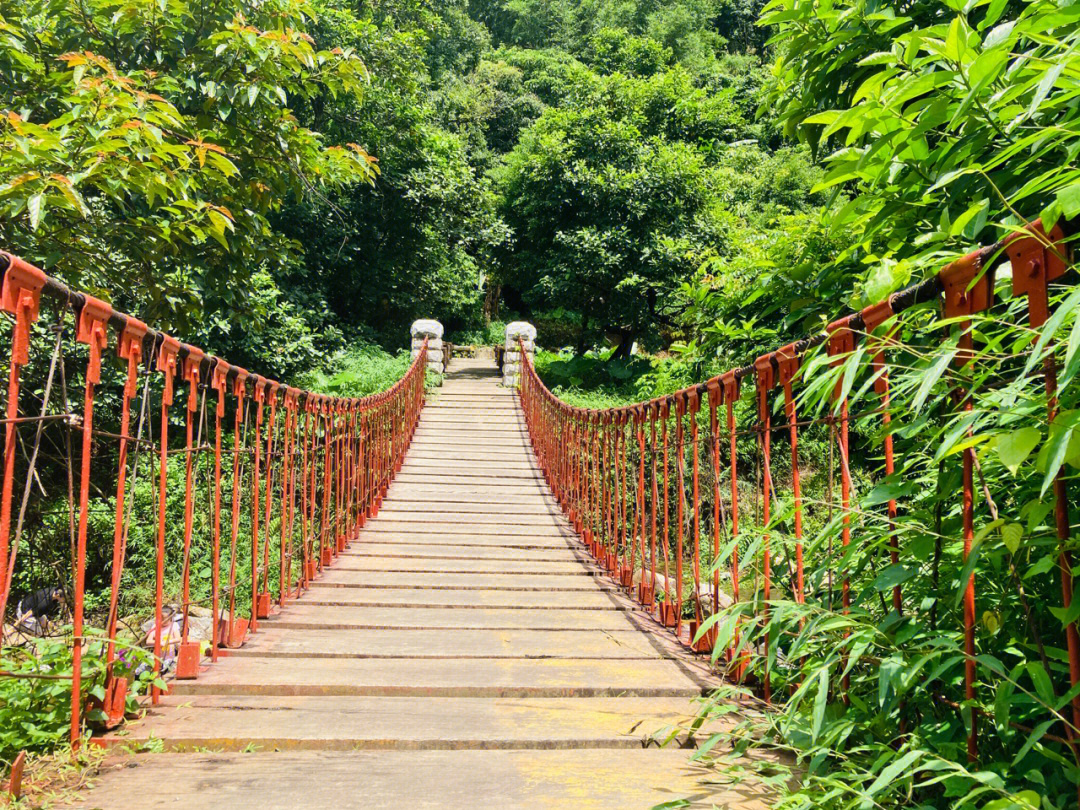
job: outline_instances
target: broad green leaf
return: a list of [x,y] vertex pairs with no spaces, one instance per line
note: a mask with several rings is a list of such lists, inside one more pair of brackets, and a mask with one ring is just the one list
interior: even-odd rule
[[1017,474],[1021,466],[1038,444],[1042,437],[1041,431],[1033,427],[1026,427],[1007,433],[997,435],[995,448],[1002,463],[1013,475]]
[[1029,675],[1034,685],[1036,693],[1041,701],[1050,706],[1054,705],[1054,690],[1049,676],[1040,661],[1028,661],[1026,667]]
[[1040,492],[1040,498],[1044,497],[1058,474],[1070,451],[1070,445],[1073,441],[1074,431],[1080,419],[1080,410],[1061,411],[1051,425],[1049,441],[1045,447],[1046,457],[1045,474],[1044,479]]
[[869,796],[873,796],[902,776],[926,754],[921,748],[907,752],[884,767],[878,776],[866,791]]
[[1049,69],[1037,86],[1033,97],[1029,105],[1027,112],[1028,117],[1034,115],[1064,71],[1069,63],[1066,61],[1062,61]]
[[1050,719],[1043,722],[1036,726],[1032,732],[1024,737],[1024,744],[1014,757],[1012,761],[1013,768],[1020,763],[1028,753],[1042,738],[1057,721],[1056,719]]
[[989,201],[984,199],[973,204],[953,221],[949,230],[950,236],[956,236],[962,233],[967,225],[979,214],[985,210],[989,206]]
[[1017,523],[1008,523],[1000,527],[1003,543],[1012,554],[1016,554],[1019,548],[1023,535],[1023,527]]
[[891,564],[882,570],[874,580],[874,587],[876,591],[881,592],[887,591],[906,582],[917,575],[919,568],[916,566],[905,564]]
[[34,232],[38,229],[41,219],[44,196],[43,192],[38,192],[30,197],[27,202],[27,207],[31,228]]
[[983,806],[982,810],[1039,810],[1041,803],[1041,797],[1036,791],[1026,790],[1007,797],[1000,798],[989,802]]
[[1071,219],[1080,213],[1080,183],[1076,183],[1058,191],[1056,194],[1056,200],[1061,207],[1061,211],[1065,217]]

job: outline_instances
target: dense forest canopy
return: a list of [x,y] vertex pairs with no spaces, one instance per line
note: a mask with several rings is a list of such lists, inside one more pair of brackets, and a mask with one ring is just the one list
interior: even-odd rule
[[[3,5],[4,140],[1,238],[6,247],[156,323],[197,329],[205,344],[257,366],[281,347],[301,343],[314,357],[363,336],[395,346],[412,317],[438,316],[453,330],[476,333],[504,309],[552,321],[555,342],[569,334],[581,349],[604,343],[605,334],[663,349],[677,334],[687,303],[679,288],[708,260],[719,260],[777,216],[810,216],[824,201],[809,190],[820,174],[805,148],[783,140],[772,118],[754,115],[765,76],[765,30],[756,25],[758,5],[707,0],[674,3],[438,2],[349,3],[280,1],[267,5],[93,1]],[[285,375],[305,369],[291,354]]]
[[261,4],[142,0],[36,0],[0,3],[1,243],[61,276],[159,324],[182,326],[209,347],[258,367],[273,356],[278,375],[298,374],[359,339],[397,347],[411,318],[435,315],[460,337],[475,340],[500,314],[525,315],[541,324],[541,343],[584,350],[614,344],[625,359],[636,341],[649,350],[704,344],[706,357],[743,352],[770,331],[814,325],[840,301],[864,303],[919,276],[962,245],[996,236],[1023,211],[1071,214],[1077,195],[1059,193],[1074,179],[1071,93],[1063,61],[1077,14],[1069,3],[956,2],[804,4],[726,0],[575,2],[568,0],[396,0],[384,3],[290,0]]

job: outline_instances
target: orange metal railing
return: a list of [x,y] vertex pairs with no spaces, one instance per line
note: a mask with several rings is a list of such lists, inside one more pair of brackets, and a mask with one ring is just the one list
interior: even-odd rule
[[[110,727],[122,722],[129,683],[115,672],[118,608],[131,522],[156,523],[154,629],[154,672],[159,674],[168,641],[163,635],[167,571],[180,566],[181,635],[176,653],[176,678],[197,678],[203,663],[201,644],[189,638],[193,574],[210,568],[211,664],[221,648],[241,646],[273,609],[300,595],[355,537],[367,518],[375,515],[411,441],[423,403],[427,343],[402,378],[388,390],[361,398],[334,397],[287,386],[209,355],[110,307],[107,303],[75,291],[14,256],[0,252],[0,308],[13,319],[4,438],[3,482],[0,491],[0,627],[8,610],[27,510],[43,466],[40,451],[43,435],[70,452],[52,463],[73,475],[77,460],[77,488],[69,486],[67,504],[74,532],[70,595],[73,638],[71,740],[81,739],[85,713],[82,656],[89,639],[86,626],[87,551],[109,540],[91,526],[91,491],[115,487],[108,580],[109,608],[101,629],[108,648],[103,700],[95,700]],[[130,478],[157,458],[156,509],[136,514]],[[55,336],[48,378],[23,386],[24,369],[41,354],[48,355],[42,312],[43,299],[52,305],[47,319]],[[198,538],[196,524],[198,459],[205,454],[214,458],[206,499],[197,508],[208,510],[209,537]],[[66,368],[78,369],[74,342],[86,345],[81,411],[69,407]],[[184,454],[184,488],[169,487],[169,457]],[[183,505],[183,544],[168,543],[170,515]],[[152,437],[147,417],[154,398],[160,403],[160,433]],[[170,439],[170,425],[181,413],[186,426],[183,444]],[[240,582],[237,568],[243,554],[250,560],[250,580]],[[174,404],[177,383],[187,383],[186,399]],[[114,431],[97,428],[103,406]],[[122,372],[106,362],[111,347],[122,363]],[[138,430],[132,435],[132,405],[138,400]],[[223,492],[223,468],[231,467],[231,486]],[[271,568],[276,568],[277,593],[271,594]],[[224,445],[231,411],[231,450]],[[250,524],[250,534],[241,535],[241,516]],[[32,436],[33,452],[20,451]],[[207,398],[214,413],[207,419]]]
[[[768,620],[776,580],[773,518],[778,486],[773,470],[773,437],[784,433],[791,457],[784,495],[790,498],[790,532],[794,566],[782,572],[792,600],[804,605],[808,596],[803,523],[807,508],[801,483],[800,438],[810,425],[821,425],[840,458],[840,501],[828,505],[839,509],[841,611],[852,609],[850,571],[844,568],[858,505],[852,503],[851,443],[847,388],[837,379],[829,414],[821,420],[800,418],[798,389],[808,384],[804,366],[812,349],[824,345],[829,367],[839,368],[860,348],[867,360],[861,372],[877,394],[876,407],[863,416],[876,420],[885,477],[897,472],[889,381],[890,356],[906,310],[936,301],[960,338],[953,366],[961,371],[976,359],[970,319],[995,305],[994,267],[1006,262],[1011,266],[1013,296],[1027,295],[1028,325],[1037,332],[1049,318],[1049,287],[1072,266],[1060,227],[1047,236],[1038,224],[951,263],[932,278],[828,325],[822,333],[794,342],[697,385],[646,402],[600,410],[573,407],[559,400],[543,383],[524,348],[520,396],[537,459],[566,514],[597,561],[665,626],[698,652],[715,652],[716,620],[703,627],[728,598],[746,611],[745,572],[761,580],[748,597],[759,620]],[[745,441],[753,443],[757,539],[751,559],[740,559],[739,451]],[[972,569],[963,592],[964,698],[972,702],[976,695],[976,580]],[[1054,487],[1062,603],[1067,611],[1073,598],[1072,561],[1068,550],[1069,520],[1065,477],[1058,475]],[[959,523],[965,563],[972,549],[976,495],[974,446],[962,450]],[[748,657],[737,618],[729,649],[716,651],[735,679],[747,677]],[[897,530],[899,503],[892,497],[884,505],[890,563],[902,562]],[[1070,688],[1080,683],[1080,644],[1075,621],[1065,627]],[[1055,364],[1049,354],[1042,373],[1049,422],[1057,411]],[[737,425],[736,408],[745,385],[753,388],[755,423],[743,431]],[[754,676],[764,700],[771,699],[774,657],[762,655]],[[907,608],[900,583],[891,588],[891,607],[900,615]],[[955,409],[971,410],[974,392],[956,388]],[[977,714],[970,714],[968,756],[976,756]],[[1080,728],[1080,697],[1072,698],[1072,723]],[[773,402],[779,388],[783,418],[775,424]],[[730,577],[730,593],[720,591],[722,567]],[[721,484],[726,472],[729,490]]]

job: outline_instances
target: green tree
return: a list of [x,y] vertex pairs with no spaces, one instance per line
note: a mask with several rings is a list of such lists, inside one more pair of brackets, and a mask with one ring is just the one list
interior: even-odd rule
[[867,301],[936,266],[975,241],[992,241],[1040,210],[1046,224],[1080,213],[1080,173],[1074,160],[1080,148],[1075,100],[1080,63],[1080,18],[1074,5],[1047,0],[1019,3],[991,0],[917,2],[903,9],[856,0],[821,5],[779,0],[766,6],[763,23],[770,24],[779,53],[765,106],[779,115],[787,131],[824,153],[828,172],[819,187],[851,195],[851,201],[830,221],[854,236],[848,254],[870,266],[861,300]]
[[97,0],[77,4],[48,0],[0,5],[0,243],[80,287],[109,298],[118,289],[125,306],[160,324],[180,323],[202,308],[242,311],[246,279],[259,262],[278,260],[291,247],[269,228],[268,217],[287,196],[314,195],[357,181],[373,182],[377,168],[366,152],[355,144],[329,144],[320,134],[299,124],[290,109],[290,100],[314,95],[357,96],[367,83],[367,71],[354,51],[319,49],[305,31],[310,9],[302,0],[280,0],[247,9],[199,0],[161,4],[136,0]]

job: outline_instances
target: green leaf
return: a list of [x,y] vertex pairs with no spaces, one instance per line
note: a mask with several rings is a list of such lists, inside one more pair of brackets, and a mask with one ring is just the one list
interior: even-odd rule
[[903,755],[889,763],[880,773],[867,790],[868,795],[872,796],[891,784],[926,754],[921,748],[907,752]]
[[1049,441],[1045,447],[1046,457],[1045,477],[1040,492],[1040,498],[1045,496],[1069,454],[1075,428],[1080,418],[1080,411],[1074,410],[1060,412],[1051,425]]
[[1039,83],[1027,111],[1027,117],[1034,115],[1066,68],[1070,63],[1064,59],[1049,69]]
[[1010,719],[1014,684],[1009,680],[1004,679],[998,682],[995,692],[994,711],[995,722],[999,734],[1006,735],[1010,730]]
[[956,236],[962,233],[969,222],[988,207],[989,201],[985,199],[973,204],[953,221],[949,231],[950,236]]
[[982,810],[1039,810],[1041,803],[1041,797],[1036,791],[1026,790],[1010,796],[991,801],[984,805]]
[[31,230],[36,231],[41,221],[42,207],[44,196],[43,192],[38,192],[30,197],[27,202],[27,206],[30,222]]
[[1017,523],[1009,523],[1000,527],[1003,542],[1011,554],[1016,554],[1019,548],[1023,535],[1023,527]]
[[1076,183],[1059,190],[1056,194],[1056,201],[1061,207],[1062,212],[1066,218],[1072,218],[1080,213],[1080,183]]
[[953,338],[951,347],[938,356],[922,378],[920,385],[912,402],[912,409],[916,412],[920,411],[930,394],[934,386],[944,373],[957,351],[955,338]]
[[820,735],[823,726],[826,709],[828,704],[829,688],[829,668],[823,665],[818,672],[818,686],[813,709],[812,722],[812,738],[815,742]]
[[1020,467],[1038,444],[1042,437],[1041,431],[1033,427],[1026,427],[1007,433],[998,435],[996,441],[996,450],[1003,465],[1014,475],[1019,471]]
[[1013,767],[1017,766],[1053,725],[1057,722],[1055,718],[1040,723],[1030,734],[1026,735],[1024,744],[1018,753],[1016,754],[1011,763]]
[[1028,661],[1026,665],[1027,670],[1035,688],[1036,693],[1040,699],[1049,706],[1053,706],[1055,702],[1055,698],[1051,679],[1040,661]]
[[918,491],[918,485],[910,481],[886,481],[874,487],[861,501],[863,507],[866,508],[886,503],[890,501],[908,497]]
[[884,592],[904,583],[914,577],[918,572],[918,567],[913,565],[901,564],[891,564],[881,571],[875,579],[874,584],[875,591]]
[[955,63],[960,62],[965,49],[965,45],[963,39],[963,27],[962,17],[956,16],[950,25],[945,42],[944,54],[946,58]]

